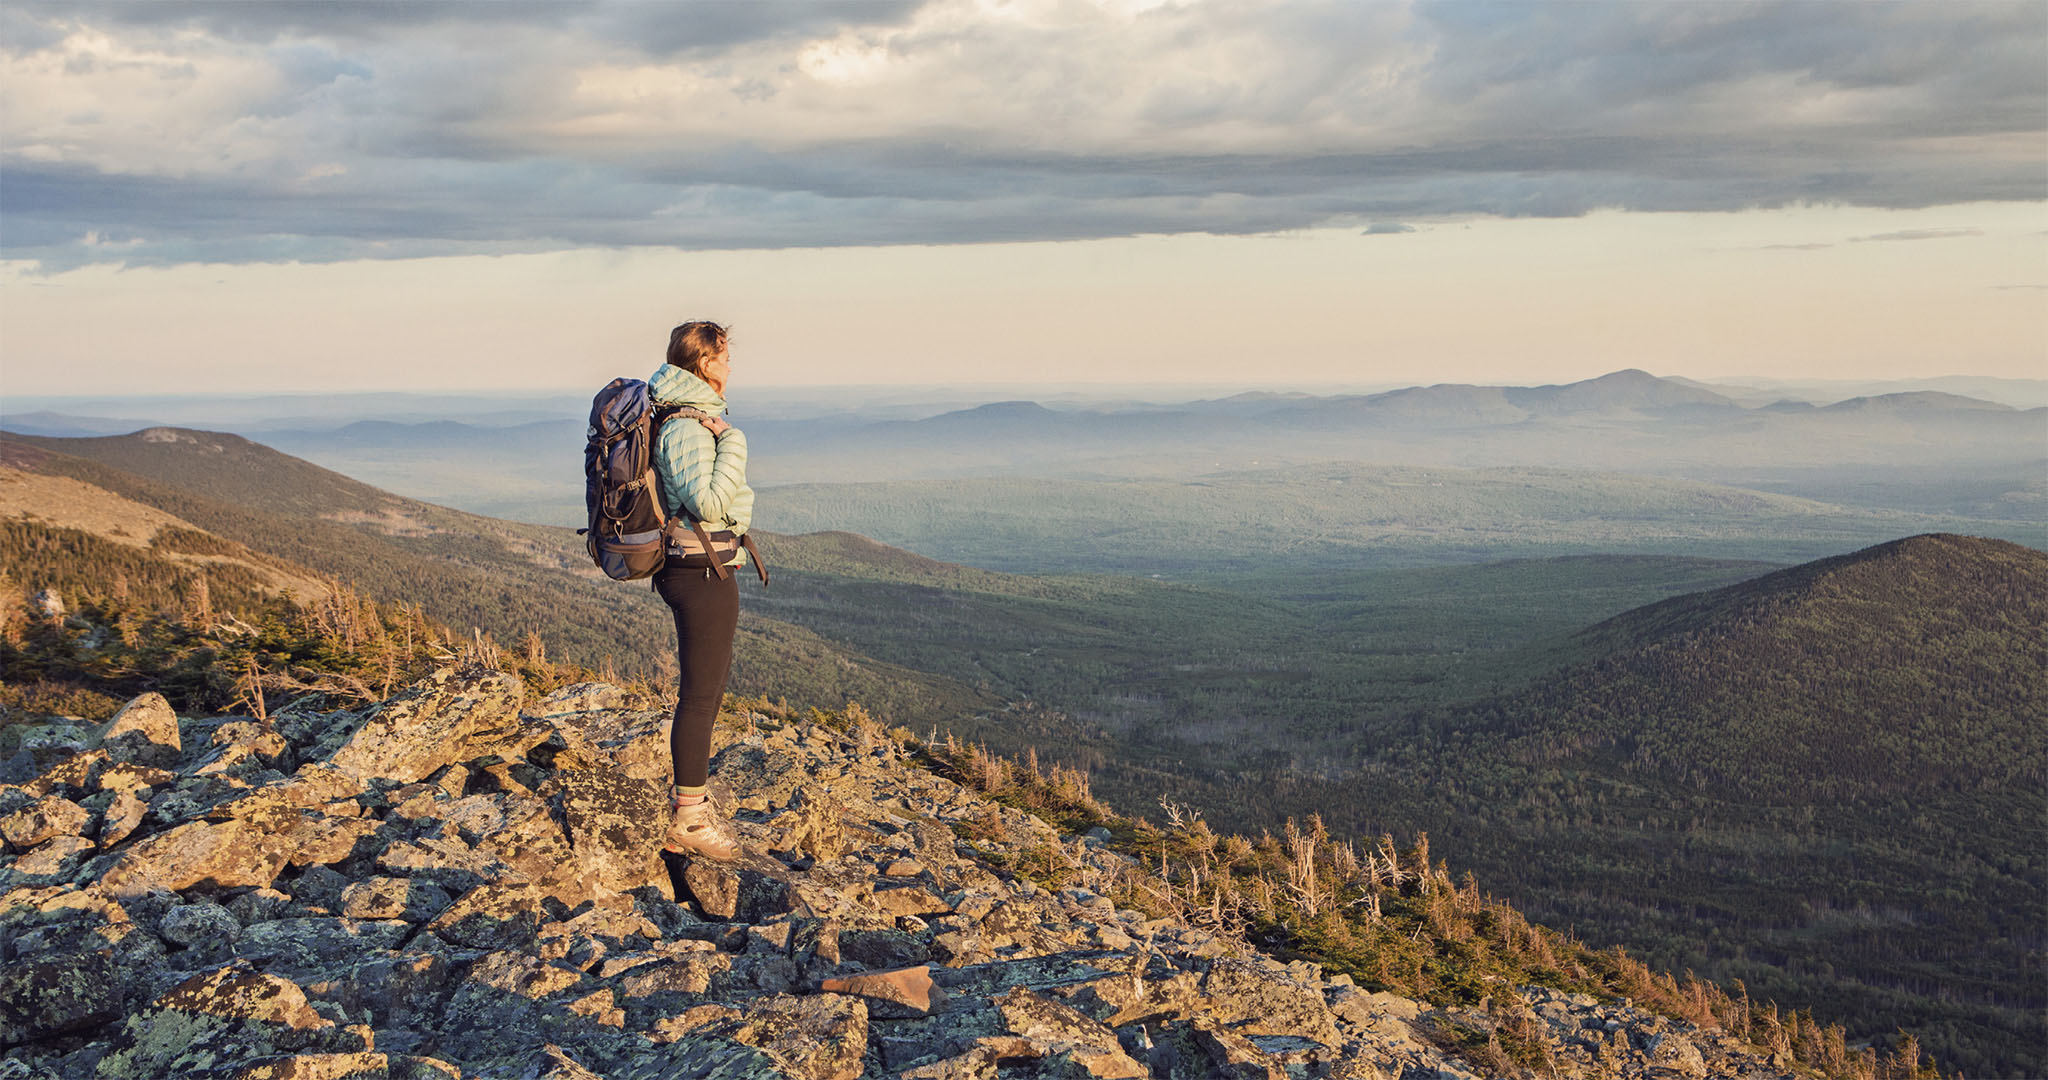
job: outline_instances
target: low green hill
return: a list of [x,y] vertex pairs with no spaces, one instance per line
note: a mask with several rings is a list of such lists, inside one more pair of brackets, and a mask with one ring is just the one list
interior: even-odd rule
[[1997,790],[2048,782],[2048,753],[2042,742],[2048,684],[2048,553],[2000,541],[1939,534],[1912,537],[1792,568],[1713,592],[1682,596],[1617,616],[1579,634],[1577,644],[1603,652],[1603,658],[1523,690],[1506,709],[1519,758],[1550,763],[1604,758],[1667,782],[1768,797],[1799,789],[1831,801],[1943,791]]

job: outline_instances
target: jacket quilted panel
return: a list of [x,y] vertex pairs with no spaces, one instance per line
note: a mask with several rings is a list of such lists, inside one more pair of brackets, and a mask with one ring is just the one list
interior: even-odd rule
[[[673,511],[681,509],[705,523],[708,530],[728,529],[736,534],[744,534],[751,525],[754,495],[746,480],[747,443],[743,432],[733,427],[715,439],[702,424],[681,417],[663,426],[654,450],[655,465],[662,482],[665,504]],[[721,417],[726,407],[723,397],[699,376],[665,363],[648,380],[651,396],[661,404],[690,406]],[[744,565],[746,555],[741,550],[732,565]]]

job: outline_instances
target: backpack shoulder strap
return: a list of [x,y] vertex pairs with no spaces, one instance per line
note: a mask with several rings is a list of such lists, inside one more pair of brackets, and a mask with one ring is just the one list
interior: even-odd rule
[[[719,579],[724,581],[731,573],[715,556],[716,549],[702,523],[689,513],[685,507],[677,507],[675,515],[668,519],[662,531],[665,537],[674,535],[677,525],[686,519],[704,552],[714,554],[710,561]],[[678,417],[700,422],[716,419],[711,414],[690,406],[656,406],[651,421],[656,441],[663,424]],[[752,543],[742,538],[751,554],[753,548]],[[761,575],[765,585],[766,577],[764,569]]]
[[666,537],[677,518],[669,510],[660,474],[660,456],[658,452],[660,434],[665,423],[676,415],[677,407],[660,405],[650,397],[649,402],[647,445],[647,475],[657,509],[663,520],[662,534]]

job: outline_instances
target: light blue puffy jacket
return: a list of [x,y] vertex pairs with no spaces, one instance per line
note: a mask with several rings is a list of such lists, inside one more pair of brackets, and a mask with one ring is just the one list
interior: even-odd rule
[[[740,429],[730,428],[715,439],[701,423],[683,417],[664,424],[654,449],[655,466],[662,482],[665,505],[673,512],[685,512],[703,523],[708,531],[728,530],[743,535],[750,527],[755,494],[746,482],[747,441]],[[657,403],[689,406],[720,417],[727,407],[721,395],[699,376],[665,363],[648,379],[650,395]],[[742,566],[747,562],[743,548],[729,565]]]

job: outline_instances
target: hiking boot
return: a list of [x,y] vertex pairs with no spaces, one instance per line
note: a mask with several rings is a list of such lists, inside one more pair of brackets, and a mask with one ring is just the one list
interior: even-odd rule
[[741,845],[726,818],[713,808],[709,799],[690,805],[675,805],[673,821],[663,850],[678,854],[696,855],[719,861],[729,861],[741,855]]

